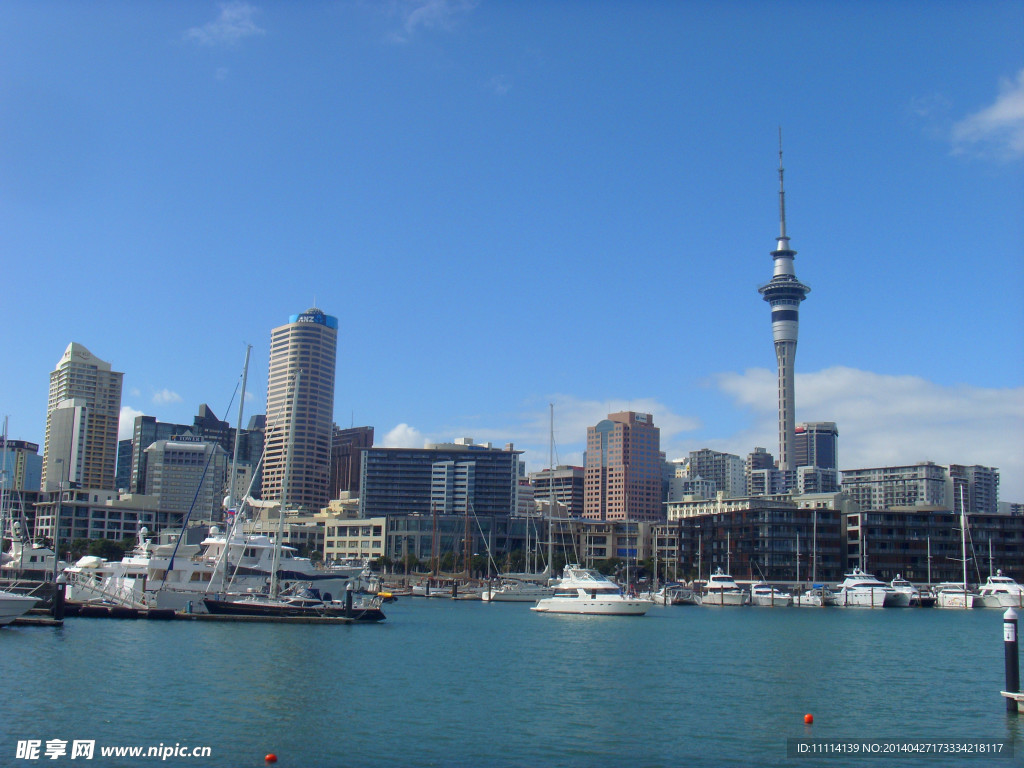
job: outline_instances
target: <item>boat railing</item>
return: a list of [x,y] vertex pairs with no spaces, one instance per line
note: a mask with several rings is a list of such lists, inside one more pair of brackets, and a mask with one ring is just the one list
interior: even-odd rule
[[95,574],[75,571],[65,571],[69,584],[94,593],[103,599],[120,606],[139,609],[149,608],[144,599],[139,600],[133,587],[125,584],[112,585]]

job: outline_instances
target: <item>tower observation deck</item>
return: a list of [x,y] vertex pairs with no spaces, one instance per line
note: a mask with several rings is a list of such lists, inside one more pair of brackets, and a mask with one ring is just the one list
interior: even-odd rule
[[802,283],[796,278],[793,262],[796,252],[790,248],[786,228],[781,138],[780,130],[779,164],[779,197],[780,229],[776,250],[771,252],[774,263],[773,278],[758,289],[764,300],[770,303],[773,336],[778,365],[779,453],[779,469],[783,471],[792,469],[792,448],[795,432],[794,366],[799,324],[799,305],[810,291],[810,287]]

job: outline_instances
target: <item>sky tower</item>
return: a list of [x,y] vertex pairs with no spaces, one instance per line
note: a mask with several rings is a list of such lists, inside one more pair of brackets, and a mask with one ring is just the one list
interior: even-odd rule
[[799,306],[811,289],[795,277],[793,259],[797,253],[789,248],[789,238],[786,233],[781,131],[780,127],[779,136],[779,199],[780,231],[777,242],[777,248],[771,254],[775,263],[772,280],[758,289],[765,301],[770,303],[774,343],[778,364],[779,438],[779,469],[783,471],[794,469],[792,462],[792,448],[795,432],[794,366],[799,324]]

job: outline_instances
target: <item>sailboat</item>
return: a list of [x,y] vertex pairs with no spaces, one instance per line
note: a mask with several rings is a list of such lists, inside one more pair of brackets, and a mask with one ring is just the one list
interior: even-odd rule
[[[504,574],[500,585],[496,589],[490,585],[481,592],[481,600],[488,602],[535,602],[553,596],[555,589],[547,584],[552,574],[553,544],[552,521],[556,505],[554,487],[554,451],[553,404],[549,404],[550,413],[548,497],[547,530],[548,547],[546,564],[544,570],[538,573]],[[530,519],[526,521],[527,540],[529,540]]]
[[[968,560],[966,547],[967,519],[963,495],[963,487],[960,488],[960,507],[963,579],[962,583],[947,582],[937,585],[934,590],[936,596],[935,607],[942,608],[961,608],[966,609],[975,607],[977,596],[969,592],[967,577],[967,564]],[[980,605],[980,601],[976,604]]]
[[282,485],[277,532],[274,541],[274,551],[270,576],[269,594],[252,593],[223,599],[204,598],[203,603],[207,611],[212,614],[272,618],[345,618],[353,621],[376,622],[385,619],[380,607],[382,599],[376,596],[357,605],[353,603],[352,592],[346,589],[344,601],[327,600],[316,590],[307,585],[284,592],[280,589],[280,568],[287,494],[291,478],[291,466],[294,453],[295,424],[301,371],[297,371],[293,383],[293,396],[283,480]]

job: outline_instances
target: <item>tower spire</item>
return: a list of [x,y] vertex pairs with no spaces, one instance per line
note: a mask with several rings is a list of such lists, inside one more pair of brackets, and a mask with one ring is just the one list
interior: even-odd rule
[[779,249],[783,250],[783,243],[788,243],[788,238],[786,232],[785,207],[784,176],[782,138],[782,131],[780,125],[778,129],[779,139],[779,166],[778,170],[779,180],[779,204],[780,226],[780,234],[779,238],[780,242]]

